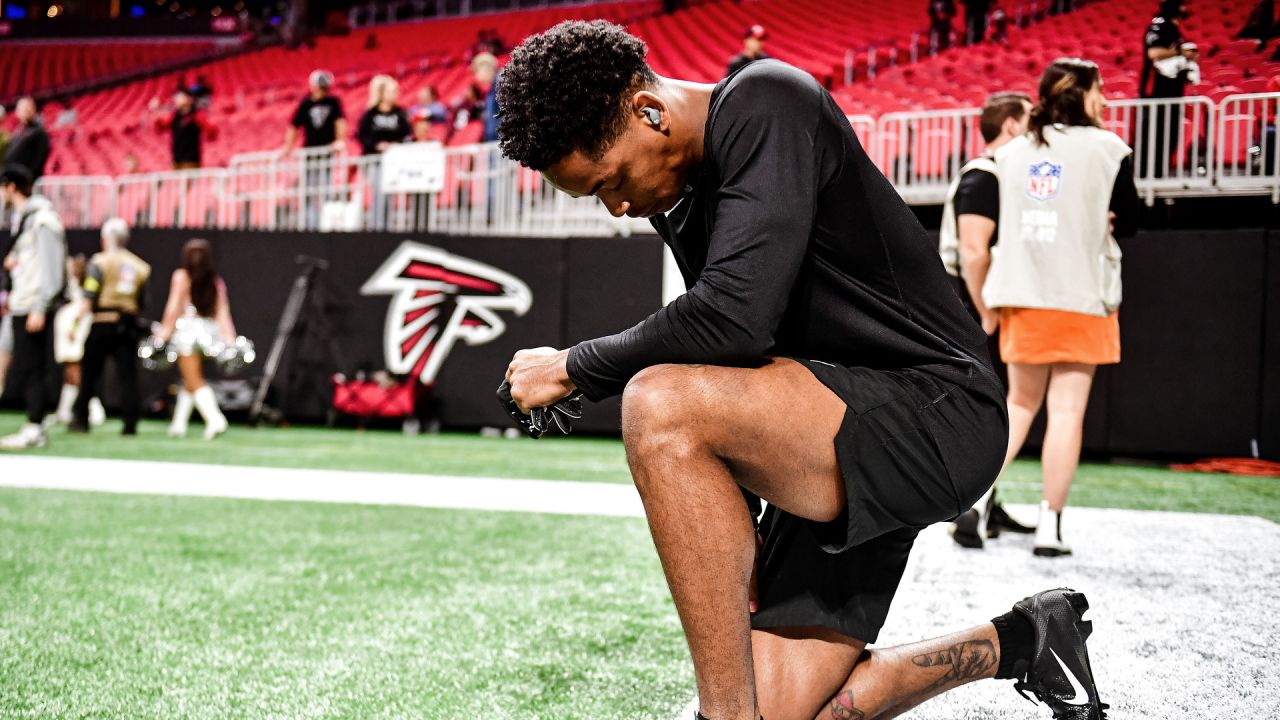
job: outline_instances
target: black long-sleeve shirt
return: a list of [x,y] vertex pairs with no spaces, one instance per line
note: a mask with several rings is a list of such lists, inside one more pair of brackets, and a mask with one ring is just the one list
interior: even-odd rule
[[27,168],[31,173],[33,180],[38,180],[43,176],[46,164],[50,154],[50,142],[48,133],[37,119],[16,130],[11,137],[4,160],[6,164],[16,164]]
[[973,371],[991,373],[984,334],[964,310],[923,227],[862,149],[846,118],[829,94],[809,75],[774,59],[751,64],[713,89],[705,130],[703,163],[676,209],[651,221],[675,255],[689,291],[628,331],[578,344],[568,353],[569,378],[592,400],[620,393],[629,379],[644,368],[664,362],[751,366],[774,354],[880,369],[920,368],[943,375],[966,377]]

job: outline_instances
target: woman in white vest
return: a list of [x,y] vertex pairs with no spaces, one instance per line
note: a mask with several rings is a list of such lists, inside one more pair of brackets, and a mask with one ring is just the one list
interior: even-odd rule
[[1112,235],[1128,236],[1136,232],[1138,201],[1132,175],[1131,149],[1118,136],[1099,127],[1104,104],[1101,76],[1095,63],[1077,59],[1057,59],[1039,80],[1039,104],[1033,109],[1029,132],[1000,149],[995,156],[1000,189],[999,235],[981,294],[987,306],[1000,311],[1000,354],[1008,365],[1010,436],[1006,465],[1019,453],[1034,417],[1048,396],[1048,424],[1042,449],[1043,497],[1035,544],[1036,555],[1055,556],[1071,553],[1061,536],[1061,516],[1079,460],[1085,411],[1096,366],[1120,361],[1120,337],[1117,311],[1121,300],[1120,251]]

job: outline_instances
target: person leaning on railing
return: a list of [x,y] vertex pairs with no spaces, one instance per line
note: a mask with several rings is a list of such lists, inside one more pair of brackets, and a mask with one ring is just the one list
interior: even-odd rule
[[1008,143],[995,154],[1000,193],[999,236],[982,290],[982,300],[1000,313],[1000,355],[1008,366],[1009,444],[1004,467],[1019,453],[1031,424],[1047,395],[1049,419],[1042,450],[1044,492],[1035,542],[1036,555],[1057,556],[1072,552],[1061,538],[1060,519],[1079,460],[1084,414],[1096,365],[1119,363],[1120,250],[1112,235],[1125,237],[1136,233],[1139,202],[1132,175],[1131,150],[1121,138],[1099,126],[1105,103],[1097,64],[1080,59],[1060,59],[1051,64],[1039,82],[1039,103],[1032,111],[1029,133]]

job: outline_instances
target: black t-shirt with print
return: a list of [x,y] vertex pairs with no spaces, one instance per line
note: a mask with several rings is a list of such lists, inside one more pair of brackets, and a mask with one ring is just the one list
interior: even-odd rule
[[377,146],[381,143],[398,143],[406,141],[411,136],[412,128],[408,116],[402,108],[396,107],[386,113],[374,107],[367,110],[361,117],[357,131],[357,138],[362,145],[363,155],[378,154]]
[[333,144],[336,140],[336,121],[344,117],[341,103],[336,97],[327,96],[317,100],[309,96],[302,100],[294,114],[291,123],[293,127],[302,128],[304,137],[303,147],[318,147]]
[[1183,97],[1187,83],[1185,73],[1179,73],[1178,77],[1171,78],[1165,77],[1154,68],[1153,62],[1145,53],[1152,48],[1177,49],[1184,41],[1181,31],[1175,23],[1158,16],[1153,19],[1144,36],[1144,64],[1142,73],[1141,96],[1153,98],[1168,98]]

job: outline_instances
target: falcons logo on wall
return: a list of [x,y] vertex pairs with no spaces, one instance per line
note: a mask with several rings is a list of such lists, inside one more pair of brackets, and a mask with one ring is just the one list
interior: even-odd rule
[[480,345],[494,340],[505,331],[506,325],[497,312],[506,310],[522,317],[532,305],[532,294],[524,282],[505,271],[426,245],[405,240],[362,286],[361,295],[394,295],[387,312],[384,333],[384,349],[388,371],[417,377],[426,385],[433,382],[454,344],[460,339],[468,345]]

